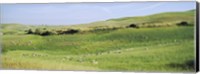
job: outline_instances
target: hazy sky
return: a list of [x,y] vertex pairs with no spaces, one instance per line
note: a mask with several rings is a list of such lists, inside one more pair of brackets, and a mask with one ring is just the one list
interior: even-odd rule
[[131,3],[73,3],[53,4],[2,4],[0,5],[1,9],[0,14],[1,12],[1,23],[12,23],[29,24],[33,24],[35,25],[40,24],[59,25],[79,24],[83,23],[87,23],[115,18],[125,17],[136,16],[140,16],[158,13],[162,12],[179,11],[184,11],[188,10],[195,9],[196,5],[194,4],[197,2],[133,2]]

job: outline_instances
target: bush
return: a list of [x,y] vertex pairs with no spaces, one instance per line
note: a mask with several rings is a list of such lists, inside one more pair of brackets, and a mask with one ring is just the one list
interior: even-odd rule
[[78,31],[80,30],[70,29],[68,30],[63,32],[63,34],[72,34],[80,32]]
[[57,30],[56,33],[59,34],[63,34],[63,31],[61,30]]
[[4,53],[8,52],[8,50],[6,49],[2,49],[1,52]]
[[33,33],[32,29],[29,29],[27,32],[27,34],[33,34],[34,32]]
[[33,34],[38,34],[39,35],[43,32],[41,30],[37,28],[36,30],[35,28],[35,33]]
[[47,36],[52,34],[50,31],[46,31],[40,34],[42,36]]
[[189,26],[188,22],[184,21],[179,22],[181,23],[177,23],[178,26]]
[[146,26],[148,27],[146,28],[153,28],[157,26],[154,24],[150,24]]
[[34,33],[31,29],[27,30],[26,29],[27,34],[34,34],[44,36],[52,35],[56,35],[69,34],[74,34],[79,32],[79,30],[71,29],[65,31],[61,30],[56,30],[58,31],[54,30],[51,31],[45,29],[47,28],[39,29],[41,28],[36,28]]
[[74,34],[80,32],[79,30],[71,29],[64,31],[60,30],[54,31],[56,32],[51,32],[52,34],[56,34],[60,35],[65,34]]
[[131,24],[127,27],[130,28],[139,28],[139,26],[135,24]]
[[35,32],[31,33],[28,34],[34,34],[38,35],[45,36],[56,34],[55,32],[52,32],[45,29],[45,31],[43,27],[43,29],[36,28],[38,29],[35,29]]
[[103,33],[112,31],[117,30],[123,27],[109,27],[105,26],[103,27],[95,27],[88,32],[93,32],[98,33],[96,32],[100,33]]

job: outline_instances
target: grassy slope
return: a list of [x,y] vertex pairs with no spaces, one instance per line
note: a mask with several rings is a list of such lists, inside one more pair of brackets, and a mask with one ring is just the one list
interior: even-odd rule
[[187,21],[193,24],[194,24],[194,22],[195,10],[189,10],[191,11],[179,12],[168,12],[157,14],[155,14],[147,16],[130,17],[121,18],[113,19],[112,19],[104,21],[95,22],[87,24],[77,25],[79,28],[79,26],[82,27],[90,27],[103,26],[107,26],[111,27],[116,26],[123,26],[121,27],[128,26],[130,24],[135,23],[141,25],[142,23],[151,24],[163,24],[161,25],[169,24],[171,25],[172,23],[172,25],[178,22],[183,21]]
[[27,30],[27,27],[23,25],[19,24],[2,24],[0,25],[1,29],[1,32],[5,34],[18,34],[16,33],[20,34],[18,33],[23,33],[26,28]]
[[[32,35],[17,35],[19,34],[5,35],[3,37],[3,54],[1,57],[3,63],[2,67],[6,69],[8,68],[19,69],[33,69],[68,70],[108,70],[121,71],[119,70],[128,71],[190,71],[195,71],[187,62],[191,63],[191,61],[194,61],[194,40],[193,33],[194,35],[194,30],[193,26],[183,27],[179,27],[173,26],[175,27],[150,28],[132,29],[121,29],[114,31],[102,33],[75,34],[73,35],[56,35],[44,37],[40,36]],[[164,13],[147,16],[141,17],[130,17],[119,19],[115,19],[99,22],[90,23],[90,24],[71,26],[73,27],[84,29],[88,27],[101,26],[107,25],[111,26],[123,26],[127,25],[131,23],[147,23],[149,24],[156,23],[160,24],[186,20],[192,23],[194,15],[194,11],[188,11],[186,12],[182,12]],[[24,27],[23,25],[16,27],[7,25],[7,27],[11,27],[15,32],[23,33],[22,31],[27,28],[17,28],[20,27]],[[10,30],[12,29],[3,27],[2,31]],[[59,29],[64,26],[57,26],[56,29]],[[53,28],[52,26],[47,28]]]
[[[173,27],[169,28],[146,28],[135,30],[137,29],[126,29],[114,31],[109,33],[101,34],[90,34],[84,35],[78,34],[72,35],[52,36],[44,37],[27,35],[13,36],[4,36],[4,48],[2,49],[10,50],[3,54],[3,68],[8,68],[23,69],[21,68],[30,69],[45,69],[66,70],[64,69],[73,70],[106,70],[141,71],[193,71],[187,64],[185,67],[185,62],[192,60],[193,61],[194,55],[193,31],[193,27]],[[170,67],[170,64],[181,64],[181,66]],[[93,60],[97,61],[99,64],[93,64]],[[28,66],[25,64],[35,64],[32,66]],[[73,60],[68,60],[70,56]],[[29,41],[33,42],[29,45]],[[16,44],[12,43],[13,40]],[[33,56],[36,55],[41,55],[39,56]],[[79,62],[81,60],[84,62]]]

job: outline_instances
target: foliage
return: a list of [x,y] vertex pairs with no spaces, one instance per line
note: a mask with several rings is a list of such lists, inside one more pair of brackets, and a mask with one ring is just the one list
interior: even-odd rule
[[134,28],[139,28],[139,26],[135,24],[131,24],[127,27]]
[[27,34],[33,34],[34,32],[33,33],[32,29],[29,29],[27,32]]
[[182,21],[179,23],[176,24],[179,26],[189,26],[189,23],[186,21]]

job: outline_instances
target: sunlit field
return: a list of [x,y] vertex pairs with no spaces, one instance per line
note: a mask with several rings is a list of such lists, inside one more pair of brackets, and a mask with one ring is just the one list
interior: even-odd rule
[[[195,56],[194,31],[195,27],[194,22],[194,10],[190,11],[182,12],[164,13],[147,16],[139,17],[132,17],[117,19],[113,19],[105,21],[91,23],[89,24],[83,24],[71,26],[27,26],[19,24],[1,24],[3,36],[2,37],[2,52],[1,56],[2,66],[3,69],[23,69],[46,70],[77,70],[100,71],[129,71],[166,72],[194,72],[195,70],[194,66]],[[131,23],[136,22],[136,25]],[[146,18],[153,18],[150,20]],[[111,24],[108,26],[105,24]],[[159,22],[154,21],[156,20],[159,21]]]

